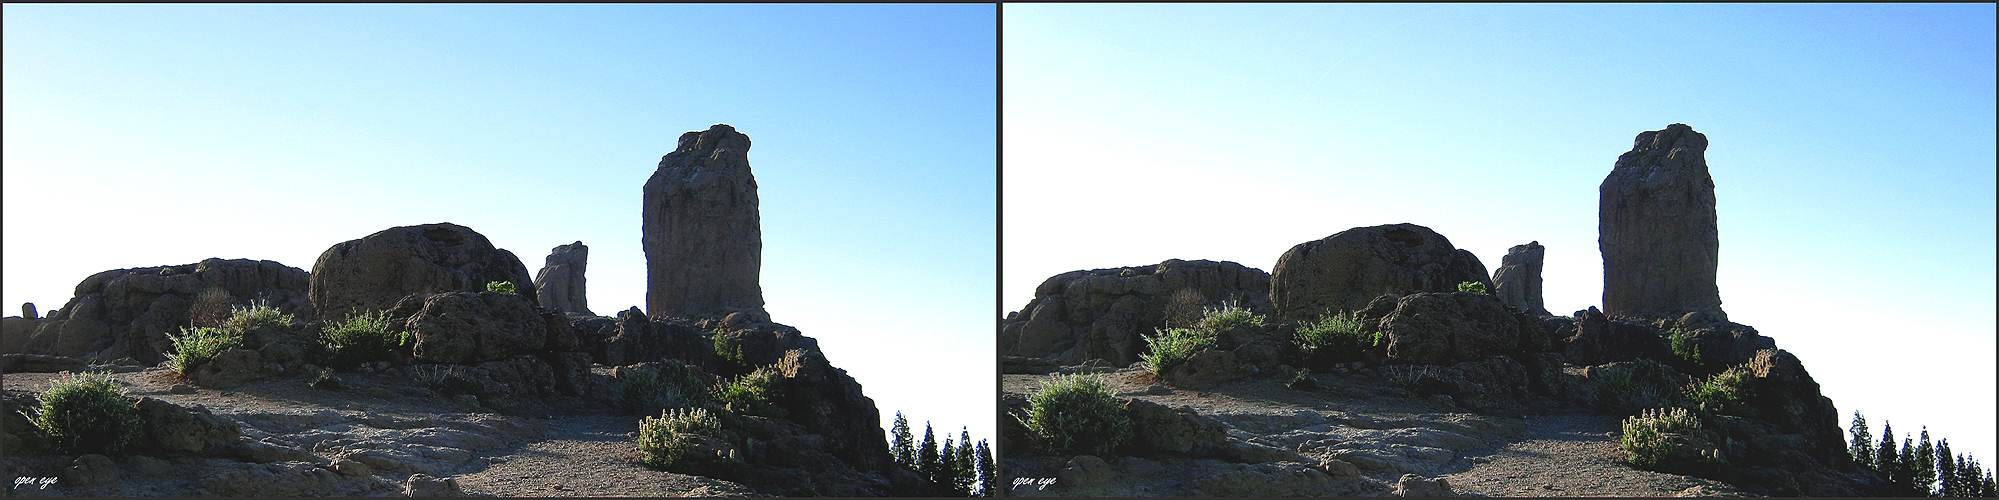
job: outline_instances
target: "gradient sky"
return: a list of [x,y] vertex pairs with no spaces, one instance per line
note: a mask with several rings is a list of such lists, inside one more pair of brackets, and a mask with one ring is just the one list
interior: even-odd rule
[[1002,314],[1022,308],[1043,279],[1071,270],[1155,264],[1168,258],[1226,260],[1266,270],[1291,246],[1355,227],[1407,222],[1433,228],[1495,270],[1507,247],[1537,240],[1546,247],[1545,298],[1548,310],[1563,315],[1601,303],[1601,258],[1596,245],[1598,186],[1638,133],[1682,122],[1707,135],[1719,214],[1719,291],[1731,320],[1752,326],[1800,358],[1840,409],[1842,429],[1856,409],[1866,415],[1878,437],[1884,419],[1912,437],[1922,426],[1987,464],[1995,463],[1995,168],[1994,5],[1088,5],[1008,4],[1003,31]]
[[209,257],[268,259],[308,271],[325,248],[391,227],[440,222],[467,225],[518,256],[533,275],[553,247],[579,240],[589,246],[588,307],[605,316],[644,303],[644,258],[640,245],[641,187],[680,134],[727,122],[754,140],[749,157],[758,181],[764,242],[762,285],[772,318],[816,338],[830,360],[860,381],[888,422],[898,410],[956,434],[967,426],[976,439],[993,437],[992,307],[995,269],[996,7],[981,5],[7,5],[4,22],[4,302],[60,308],[83,277],[110,269],[194,263]]

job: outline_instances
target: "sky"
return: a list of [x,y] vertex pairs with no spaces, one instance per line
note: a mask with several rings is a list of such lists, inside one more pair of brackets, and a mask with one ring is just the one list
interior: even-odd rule
[[588,247],[588,306],[602,316],[644,304],[644,257],[640,244],[642,186],[681,134],[725,122],[751,137],[750,163],[759,186],[763,246],[761,284],[771,318],[817,339],[830,362],[857,378],[882,413],[884,431],[897,410],[955,436],[965,426],[977,440],[994,436],[992,307],[996,300],[996,6],[974,5],[6,5],[4,15],[4,283],[4,303],[61,308],[81,279],[105,270],[194,263],[210,257],[272,260],[308,271],[327,247],[393,227],[446,221],[470,227],[519,257],[533,275],[553,247],[581,240]]
[[1508,247],[1537,241],[1546,247],[1544,294],[1547,310],[1564,315],[1601,304],[1601,257],[1596,246],[1598,187],[1638,133],[1684,122],[1708,137],[1706,157],[1715,184],[1720,244],[1717,283],[1726,313],[1798,356],[1839,410],[1842,429],[1859,410],[1879,437],[1884,420],[1912,438],[1920,428],[1989,464],[1995,462],[1995,214],[1995,42],[1993,5],[1472,5],[1236,4],[1104,5],[1008,4],[1002,34],[1001,311],[1018,311],[1049,276],[1073,270],[1156,264],[1169,258],[1232,261],[1268,271],[1289,247],[1356,227],[1408,222],[1432,228],[1494,270]]

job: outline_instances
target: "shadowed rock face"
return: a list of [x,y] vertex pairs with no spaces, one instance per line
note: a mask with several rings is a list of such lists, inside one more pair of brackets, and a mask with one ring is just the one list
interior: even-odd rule
[[1423,226],[1406,223],[1349,229],[1320,240],[1297,244],[1280,257],[1271,274],[1270,298],[1280,321],[1310,320],[1328,312],[1359,311],[1381,294],[1405,294],[1427,292],[1455,292],[1458,284],[1465,282],[1483,283],[1489,291],[1492,285],[1484,267],[1470,252],[1454,248],[1447,238]]
[[647,263],[647,312],[653,316],[683,316],[744,311],[763,317],[763,299],[760,286],[761,240],[757,187],[747,157],[751,140],[728,125],[717,124],[705,131],[683,133],[674,152],[665,155],[643,189],[643,246]]
[[1708,139],[1685,124],[1673,124],[1664,129],[1639,133],[1632,150],[1620,156],[1613,170],[1600,186],[1599,228],[1604,274],[1603,311],[1607,315],[1676,317],[1691,312],[1702,312],[1717,320],[1725,320],[1716,285],[1718,245],[1714,185],[1703,156]]
[[538,300],[525,267],[510,251],[495,248],[486,237],[469,228],[448,222],[390,228],[359,239],[335,244],[319,257],[311,274],[311,302],[321,318],[338,320],[352,313],[385,310],[407,295],[452,292],[482,292],[490,282],[512,282],[519,293],[531,302]]
[[554,247],[545,261],[545,265],[536,276],[535,286],[541,305],[553,310],[590,316],[596,316],[587,307],[585,276],[589,248],[578,241],[571,244]]
[[1501,265],[1494,273],[1494,295],[1513,308],[1539,316],[1550,316],[1543,303],[1541,272],[1546,249],[1536,242],[1511,247],[1503,258]]
[[1145,346],[1144,337],[1163,327],[1185,327],[1198,320],[1204,309],[1231,302],[1262,315],[1268,312],[1269,273],[1232,262],[1170,260],[1156,265],[1073,271],[1050,277],[1037,287],[1033,301],[1003,321],[998,347],[1004,355],[1046,359],[1068,364],[1078,364],[1098,358],[1118,367],[1137,361]]
[[146,364],[162,361],[172,345],[165,335],[191,325],[191,309],[205,292],[216,293],[225,303],[215,305],[226,312],[229,305],[245,305],[258,298],[285,312],[310,317],[307,272],[272,261],[209,258],[195,264],[111,270],[97,273],[83,280],[75,287],[75,296],[60,309],[39,320],[7,317],[3,346],[8,353],[44,354],[105,360],[129,357]]

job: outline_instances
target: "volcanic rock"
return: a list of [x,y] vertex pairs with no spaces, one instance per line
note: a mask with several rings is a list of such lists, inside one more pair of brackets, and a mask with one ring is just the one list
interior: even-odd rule
[[1305,321],[1332,312],[1359,310],[1381,294],[1407,294],[1425,292],[1453,292],[1461,282],[1477,282],[1493,288],[1485,268],[1471,252],[1455,249],[1445,237],[1423,226],[1405,223],[1349,229],[1320,240],[1298,244],[1282,254],[1272,272],[1270,282],[1270,299],[1279,321]]
[[1116,367],[1136,362],[1144,348],[1143,338],[1160,328],[1189,326],[1200,318],[1203,310],[1230,302],[1259,314],[1268,314],[1269,273],[1232,262],[1171,260],[1156,265],[1067,272],[1051,277],[1037,287],[1033,301],[1003,321],[998,347],[1003,355],[1048,359],[1067,365],[1077,365],[1092,359],[1101,359]]
[[20,345],[18,352],[106,360],[129,357],[146,364],[158,363],[172,347],[166,336],[190,325],[190,308],[203,291],[218,290],[234,305],[241,305],[257,298],[286,313],[310,317],[311,308],[307,300],[308,282],[307,272],[272,261],[210,258],[194,264],[111,270],[94,274],[77,285],[73,299],[38,323],[32,336]]
[[759,281],[762,248],[756,184],[747,157],[751,140],[728,125],[718,124],[705,131],[683,133],[675,150],[664,156],[643,190],[643,226],[642,241],[647,263],[647,311],[656,316],[724,315],[728,312],[751,311],[763,316],[764,302]]
[[544,318],[525,296],[496,292],[453,292],[429,295],[423,299],[421,310],[407,319],[406,328],[415,337],[414,354],[418,361],[435,363],[473,364],[497,360],[544,348],[549,330]]
[[[1462,292],[1418,293],[1398,297],[1384,296],[1363,309],[1363,324],[1377,326],[1387,339],[1387,356],[1394,361],[1419,364],[1446,364],[1477,359],[1488,355],[1518,350],[1522,344],[1523,330],[1520,320],[1497,298],[1490,295]],[[1382,302],[1392,300],[1394,305],[1385,315],[1369,316],[1383,310]]]
[[451,292],[483,292],[491,282],[512,282],[519,293],[533,303],[537,296],[525,267],[511,252],[494,247],[486,237],[469,228],[448,222],[390,228],[365,237],[336,244],[321,254],[314,266],[310,282],[311,302],[321,318],[337,320],[354,313],[372,312],[388,308],[406,295]]
[[1662,130],[1642,132],[1635,138],[1633,150],[1621,155],[1600,187],[1599,227],[1604,276],[1603,311],[1609,315],[1678,317],[1688,312],[1702,311],[1716,319],[1725,320],[1716,285],[1718,240],[1714,185],[1703,156],[1708,139],[1685,124],[1674,123]]
[[39,318],[36,307],[32,302],[26,302],[22,304],[22,318],[33,320]]
[[537,273],[534,283],[540,304],[545,307],[567,313],[596,316],[588,310],[585,282],[585,272],[589,248],[578,241],[571,244],[554,247],[546,258],[544,267]]
[[1511,247],[1502,259],[1501,266],[1493,273],[1494,295],[1515,309],[1539,316],[1550,316],[1543,303],[1541,272],[1546,249],[1536,242]]
[[1842,431],[1839,425],[1839,415],[1832,401],[1821,394],[1820,388],[1796,357],[1785,350],[1771,348],[1759,351],[1749,365],[1754,377],[1751,381],[1751,390],[1756,396],[1747,401],[1756,407],[1764,420],[1775,424],[1786,433],[1801,434],[1808,445],[1802,451],[1821,464],[1835,464],[1846,458]]
[[199,406],[189,409],[156,398],[142,397],[135,404],[141,419],[143,431],[142,448],[162,452],[183,452],[206,456],[217,456],[234,452],[241,438],[241,429],[238,424],[215,415],[207,409]]
[[1594,306],[1586,310],[1576,312],[1572,324],[1561,328],[1557,335],[1566,337],[1559,341],[1567,363],[1578,366],[1587,366],[1644,359],[1662,360],[1674,358],[1665,340],[1652,327],[1623,320],[1614,321]]

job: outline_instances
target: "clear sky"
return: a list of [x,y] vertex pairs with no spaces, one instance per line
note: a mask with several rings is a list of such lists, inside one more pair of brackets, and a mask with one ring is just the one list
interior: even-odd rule
[[1921,425],[1987,464],[1999,463],[1995,450],[1995,46],[1993,5],[1090,5],[1008,4],[1003,27],[1002,315],[1025,305],[1042,279],[1071,270],[1155,264],[1170,258],[1233,261],[1268,271],[1289,247],[1354,227],[1409,222],[1433,228],[1495,270],[1507,247],[1537,240],[1546,247],[1545,298],[1548,310],[1563,315],[1601,303],[1601,258],[1596,245],[1598,186],[1638,133],[1682,122],[1707,135],[1719,217],[1719,291],[1730,320],[1754,326],[1800,358],[1840,409],[1842,429],[1856,409],[1867,416],[1877,436],[1885,419],[1912,437]]
[[898,410],[952,432],[968,426],[976,439],[993,437],[993,322],[995,261],[996,7],[988,5],[7,5],[4,28],[4,302],[60,308],[81,279],[103,270],[193,263],[209,257],[268,259],[308,271],[325,248],[391,227],[441,222],[466,225],[519,256],[532,276],[553,247],[580,240],[591,248],[587,278],[589,308],[605,316],[644,303],[644,258],[640,243],[642,186],[680,134],[727,122],[753,139],[750,160],[760,187],[764,293],[772,318],[818,339],[829,360],[858,379],[888,422]]

